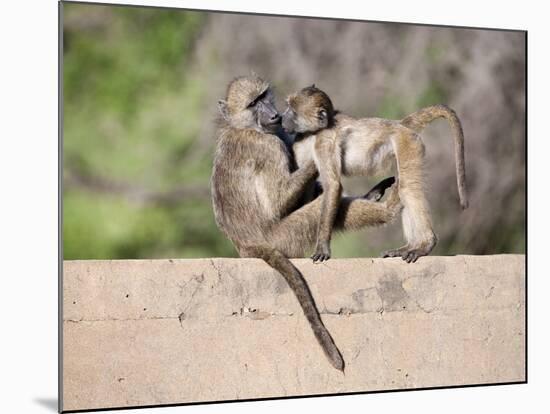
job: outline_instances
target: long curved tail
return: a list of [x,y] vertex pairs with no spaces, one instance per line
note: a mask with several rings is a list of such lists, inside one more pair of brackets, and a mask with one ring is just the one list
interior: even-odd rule
[[278,250],[270,248],[258,248],[254,248],[256,257],[260,257],[269,265],[283,275],[283,276],[293,291],[299,302],[305,315],[308,320],[316,338],[333,367],[343,372],[345,367],[345,364],[341,354],[334,342],[329,332],[323,324],[308,286],[300,271],[295,267],[289,259]]
[[466,186],[465,168],[464,147],[464,136],[461,123],[455,112],[450,108],[445,105],[434,105],[420,110],[409,115],[401,120],[401,124],[419,133],[430,123],[436,119],[441,118],[445,118],[449,123],[453,132],[455,153],[456,170],[458,190],[461,208],[465,210],[468,206],[468,200]]

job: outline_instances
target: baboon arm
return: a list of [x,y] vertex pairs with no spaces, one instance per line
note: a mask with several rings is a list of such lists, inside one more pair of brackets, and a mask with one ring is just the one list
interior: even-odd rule
[[286,179],[281,179],[280,192],[278,196],[279,209],[282,215],[284,215],[295,207],[299,199],[304,193],[306,187],[317,174],[317,169],[314,162],[310,161],[301,168],[288,175]]
[[341,160],[340,147],[336,138],[336,132],[332,130],[325,130],[316,137],[315,150],[315,154],[319,167],[321,183],[325,192],[322,195],[322,204],[317,237],[317,243],[316,250],[313,256],[314,260],[327,260],[330,256],[330,243],[332,231],[338,210],[339,203],[342,191],[341,180]]

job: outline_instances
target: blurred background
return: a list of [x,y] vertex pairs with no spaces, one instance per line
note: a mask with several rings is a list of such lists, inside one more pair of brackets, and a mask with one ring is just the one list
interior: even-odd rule
[[[458,202],[451,130],[444,120],[438,120],[425,130],[427,194],[440,240],[434,255],[514,253],[525,253],[525,121],[525,34],[516,32],[441,28],[407,25],[272,17],[132,7],[121,7],[64,3],[63,74],[64,121],[63,146],[63,238],[65,259],[109,259],[236,256],[235,251],[215,225],[211,206],[209,184],[215,140],[216,101],[224,96],[227,83],[236,76],[254,71],[274,84],[280,110],[286,95],[313,82],[328,93],[337,108],[353,116],[376,116],[398,119],[424,106],[443,102],[454,108],[462,121],[466,139],[466,169],[471,208],[462,212]],[[334,236],[333,257],[377,256],[383,250],[403,245],[400,222],[389,226]],[[349,194],[363,194],[382,177],[345,179],[344,186]]]

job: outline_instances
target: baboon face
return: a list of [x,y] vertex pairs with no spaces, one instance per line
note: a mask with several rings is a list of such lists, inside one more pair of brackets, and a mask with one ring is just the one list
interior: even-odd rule
[[238,77],[230,83],[227,90],[226,100],[220,100],[218,103],[220,111],[224,119],[232,126],[239,129],[250,128],[256,129],[267,132],[275,132],[281,123],[281,118],[274,104],[274,95],[270,86],[266,81],[256,76]]
[[334,111],[332,103],[330,99],[326,93],[312,85],[303,89],[297,93],[290,95],[287,99],[287,107],[282,116],[282,127],[289,133],[300,133],[315,132],[330,125],[332,121]]

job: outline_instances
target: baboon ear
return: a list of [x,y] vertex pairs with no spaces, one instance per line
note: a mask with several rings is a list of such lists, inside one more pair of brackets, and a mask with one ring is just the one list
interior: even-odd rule
[[228,111],[227,102],[223,100],[218,100],[218,108],[224,120],[228,121],[229,119],[229,115]]
[[321,109],[318,113],[318,119],[321,121],[326,121],[327,119],[327,111],[325,109]]
[[316,86],[317,85],[313,84],[308,88],[313,88],[311,89],[316,88]]

